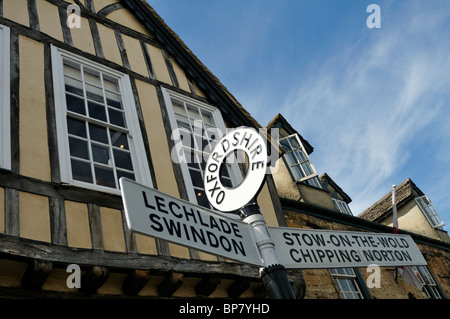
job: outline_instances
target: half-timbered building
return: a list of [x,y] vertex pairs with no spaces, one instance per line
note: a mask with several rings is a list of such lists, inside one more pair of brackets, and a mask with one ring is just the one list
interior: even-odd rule
[[[0,5],[0,111],[2,124],[0,130],[0,294],[8,296],[75,296],[198,297],[244,297],[265,296],[259,277],[259,269],[158,239],[130,232],[125,223],[123,205],[118,182],[123,176],[168,194],[209,208],[203,185],[204,162],[208,155],[207,145],[225,132],[226,128],[245,126],[256,128],[260,126],[221,83],[196,57],[144,0],[1,0]],[[269,175],[257,199],[268,225],[285,225],[280,202],[272,179]],[[78,265],[82,280],[78,288],[68,284],[68,278]],[[224,183],[236,184],[234,167],[227,167],[223,173]],[[290,276],[301,292],[302,278],[299,272]]]

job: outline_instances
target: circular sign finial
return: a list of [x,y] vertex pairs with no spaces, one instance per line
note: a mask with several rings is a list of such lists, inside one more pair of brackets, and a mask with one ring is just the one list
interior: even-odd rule
[[[246,127],[241,127],[230,131],[218,141],[214,148],[211,152],[206,165],[204,177],[205,193],[211,205],[215,208],[221,211],[226,212],[236,211],[250,202],[257,194],[260,189],[265,177],[267,164],[267,149],[264,138],[254,129]],[[223,185],[220,177],[221,165],[225,163],[227,156],[236,151],[244,151],[248,159],[247,168],[247,174],[242,182],[235,188],[229,188]]]

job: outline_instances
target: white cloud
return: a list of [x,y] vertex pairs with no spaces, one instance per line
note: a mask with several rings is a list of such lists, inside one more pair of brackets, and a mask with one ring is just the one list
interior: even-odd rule
[[[449,7],[439,3],[408,2],[389,13],[389,23],[383,23],[380,30],[367,30],[358,45],[351,45],[334,53],[333,58],[323,63],[323,67],[315,76],[294,86],[281,111],[298,131],[317,148],[312,158],[318,172],[327,172],[353,199],[352,209],[357,215],[390,190],[390,180],[414,155],[408,147],[425,130],[435,129],[436,133],[445,131],[438,125],[449,125],[438,117],[449,118],[448,102],[450,97],[450,78],[447,73],[450,68],[448,23],[450,15]],[[432,121],[437,127],[430,128]],[[403,176],[399,183],[409,176]]]

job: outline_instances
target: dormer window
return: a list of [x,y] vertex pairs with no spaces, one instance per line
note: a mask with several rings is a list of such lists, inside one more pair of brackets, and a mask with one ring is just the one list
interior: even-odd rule
[[425,217],[430,224],[433,228],[441,229],[442,231],[442,225],[443,227],[444,223],[427,196],[422,196],[415,199]]
[[342,213],[347,214],[353,216],[352,212],[351,212],[350,208],[346,202],[338,199],[332,198],[332,200],[336,208]]
[[318,188],[322,188],[321,184],[317,176],[317,173],[309,158],[309,157],[302,143],[297,134],[294,134],[280,139],[280,143],[286,153],[284,154],[283,158],[290,172],[292,177],[295,182],[304,182],[310,185]]

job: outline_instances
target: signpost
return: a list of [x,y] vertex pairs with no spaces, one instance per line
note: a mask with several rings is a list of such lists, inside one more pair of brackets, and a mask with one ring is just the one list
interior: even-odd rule
[[[267,227],[256,200],[265,179],[267,164],[267,153],[266,142],[255,129],[243,127],[232,130],[217,142],[206,164],[204,178],[205,192],[209,201],[213,207],[225,213],[238,211],[241,219],[239,221],[236,214],[227,216],[144,186],[125,178],[121,178],[120,182],[127,224],[132,231],[154,237],[255,266],[262,267],[261,278],[268,295],[272,298],[296,298],[288,279],[285,267],[295,269],[320,268],[363,267],[375,264],[379,266],[412,266],[427,265],[417,246],[409,235],[338,231],[275,227]],[[220,178],[221,165],[225,165],[226,157],[235,151],[244,151],[247,157],[247,174],[242,182],[235,188],[230,188],[223,185]]]
[[209,253],[256,266],[261,266],[262,262],[256,246],[246,223],[236,219],[224,216],[202,207],[174,197],[151,188],[146,187],[128,179],[121,178],[120,181],[127,225],[133,231],[193,248]]
[[365,267],[375,264],[379,266],[415,266],[426,265],[426,262],[417,246],[409,235],[401,235],[361,232],[339,231],[273,227],[269,227],[270,236],[274,241],[281,260],[285,267],[297,269],[304,268],[331,268],[354,267]]

